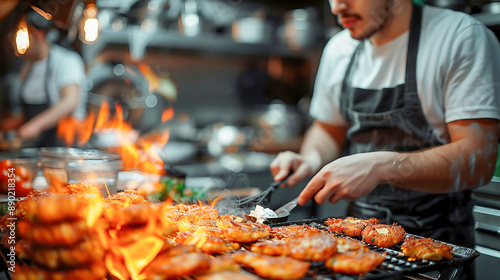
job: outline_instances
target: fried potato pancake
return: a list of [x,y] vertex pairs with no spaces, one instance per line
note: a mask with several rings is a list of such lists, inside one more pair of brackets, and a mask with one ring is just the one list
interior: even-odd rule
[[308,237],[292,238],[287,241],[287,247],[284,255],[295,259],[313,261],[317,262],[324,261],[329,258],[337,252],[337,246],[338,238],[330,234],[325,233],[321,233]]
[[234,271],[220,271],[218,272],[202,275],[195,277],[196,280],[256,280],[260,279],[259,277],[249,274],[248,273],[244,274],[240,272]]
[[104,199],[106,203],[108,203],[112,205],[115,205],[126,208],[133,204],[148,204],[149,202],[142,196],[136,191],[132,190],[124,190],[126,191],[116,193],[109,196]]
[[51,269],[72,268],[77,268],[89,263],[96,263],[104,260],[105,252],[96,236],[91,237],[86,239],[71,247],[51,247],[33,246],[29,247],[27,253],[29,256],[30,260],[40,265]]
[[205,273],[213,273],[223,271],[236,271],[240,270],[240,267],[231,256],[227,255],[220,255],[210,260],[210,266],[207,272]]
[[416,238],[410,237],[405,239],[405,240],[401,247],[402,252],[408,257],[416,259],[425,260],[439,261],[443,259],[452,259],[453,257],[452,250],[453,252],[453,247],[449,245],[443,243],[429,238]]
[[106,268],[103,262],[99,263],[95,263],[87,267],[82,267],[74,269],[68,270],[50,271],[30,266],[26,266],[16,265],[15,280],[32,280],[36,279],[51,280],[62,280],[75,279],[96,280],[100,280],[105,278],[107,274]]
[[81,183],[74,184],[70,184],[65,187],[59,189],[59,193],[61,194],[68,195],[72,194],[89,195],[93,195],[98,197],[102,197],[101,193],[97,187],[92,184],[86,183],[81,182]]
[[273,256],[280,256],[285,255],[287,247],[287,244],[285,240],[280,240],[272,239],[270,240],[265,240],[257,242],[253,244],[252,245],[250,250],[255,253],[256,253]]
[[357,240],[349,238],[340,238],[338,239],[337,248],[337,252],[340,253],[352,251],[356,251],[360,250],[361,251],[365,251],[369,250],[368,246]]
[[103,201],[101,197],[92,196],[90,197],[85,197],[81,195],[73,194],[69,195],[55,194],[50,194],[34,199],[26,199],[22,206],[26,219],[31,222],[46,223],[51,223],[88,218],[88,214],[91,213],[97,217],[102,213]]
[[245,251],[237,251],[231,255],[237,263],[242,264],[243,266],[252,268],[255,272],[255,273],[264,278],[291,280],[303,278],[309,269],[310,263],[297,260],[288,257],[280,256],[268,256]]
[[364,274],[371,271],[381,264],[385,259],[385,255],[380,254],[372,251],[356,251],[350,252],[336,254],[325,262],[325,266],[337,273],[352,274]]
[[210,261],[211,259],[209,255],[202,253],[186,253],[188,254],[183,254],[172,257],[163,254],[156,258],[144,269],[143,273],[146,275],[147,279],[166,279],[193,275],[202,273],[210,269]]
[[329,231],[339,234],[344,234],[350,236],[361,236],[362,232],[365,227],[369,225],[378,224],[379,220],[375,218],[372,218],[368,220],[360,219],[352,217],[348,217],[345,219],[337,219],[333,218],[326,221],[325,224],[329,226]]
[[52,224],[36,224],[23,221],[19,221],[17,229],[18,234],[21,238],[38,245],[49,246],[70,246],[75,244],[80,241],[89,234],[89,228],[84,220],[80,220],[73,222],[64,222]]
[[110,227],[118,227],[145,224],[152,219],[156,219],[160,217],[160,213],[163,205],[158,203],[138,204],[132,204],[125,208],[117,204],[111,204],[107,203],[105,208],[103,212],[104,216],[108,221]]
[[397,244],[403,240],[406,234],[406,233],[402,226],[395,224],[391,225],[381,224],[376,224],[374,225],[370,225],[365,228],[362,233],[362,240],[370,244],[375,245],[379,247],[389,248]]
[[285,256],[300,260],[317,261],[315,262],[324,261],[332,256],[337,252],[338,238],[328,233],[320,233],[312,236],[291,238],[286,241],[284,240],[266,240],[252,244],[251,252],[267,255],[276,256]]
[[187,232],[183,232],[178,235],[175,241],[181,244],[186,245],[194,245],[199,248],[204,252],[208,254],[219,254],[230,251],[236,250],[240,248],[240,244],[238,243],[230,242],[229,240],[219,237],[205,235]]
[[269,226],[252,222],[248,222],[242,223],[231,222],[233,226],[226,229],[224,233],[224,237],[229,240],[234,242],[243,243],[250,243],[255,242],[260,239],[268,237],[270,234],[270,228]]
[[271,228],[271,233],[270,237],[276,239],[280,239],[287,240],[291,238],[298,237],[311,236],[315,234],[319,233],[322,231],[320,229],[303,224],[304,225],[292,225],[276,227]]

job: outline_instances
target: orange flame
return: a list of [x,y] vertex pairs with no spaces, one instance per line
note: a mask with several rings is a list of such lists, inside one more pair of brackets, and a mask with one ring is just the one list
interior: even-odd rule
[[120,280],[128,280],[130,276],[130,275],[127,270],[127,268],[123,265],[123,261],[117,256],[114,254],[107,254],[105,258],[105,265],[109,272],[109,273],[115,277]]
[[172,107],[170,107],[168,108],[162,112],[162,114],[161,119],[162,123],[166,122],[170,120],[174,117],[174,111]]
[[[117,103],[114,104],[115,114],[110,114],[110,103],[104,100],[97,114],[91,111],[84,120],[80,121],[73,118],[67,118],[61,121],[58,127],[58,136],[69,146],[73,145],[76,139],[78,147],[86,144],[94,133],[112,133],[120,141],[118,146],[109,148],[109,151],[119,155],[123,162],[123,170],[138,170],[146,173],[159,174],[164,174],[164,151],[161,149],[167,144],[170,135],[168,131],[164,131],[154,134],[141,138],[139,142],[135,143],[138,133],[134,131],[131,124],[125,121],[124,116],[124,111],[121,105]],[[163,112],[162,117],[162,122],[166,122],[174,117],[174,110],[170,107]]]
[[108,195],[109,197],[110,195],[109,190],[107,185],[105,181],[103,182]]
[[94,113],[92,112],[91,111],[89,115],[84,121],[80,122],[79,128],[78,139],[78,145],[82,146],[86,144],[89,140],[92,135],[93,130],[94,118]]
[[105,99],[102,103],[100,108],[99,111],[96,123],[94,129],[97,131],[104,127],[105,123],[108,121],[109,117],[109,104]]
[[57,128],[57,134],[60,139],[67,145],[69,146],[73,144],[74,142],[75,137],[77,129],[77,124],[75,119],[71,117],[67,118],[61,119]]
[[154,236],[148,236],[132,244],[118,249],[122,254],[128,271],[130,272],[132,279],[146,279],[140,276],[140,272],[153,260],[161,250],[164,243],[164,239]]
[[92,227],[101,216],[104,208],[104,202],[101,196],[92,196],[87,198],[89,201],[90,205],[87,207],[83,209],[86,220],[87,225],[89,228]]
[[211,207],[215,209],[215,206],[217,203],[218,202],[225,196],[223,195],[221,196],[220,196],[214,199],[211,204]]
[[149,91],[151,92],[155,91],[158,87],[159,83],[159,79],[158,78],[150,68],[148,65],[144,64],[139,64],[138,67],[139,71],[141,72],[148,82],[149,86]]

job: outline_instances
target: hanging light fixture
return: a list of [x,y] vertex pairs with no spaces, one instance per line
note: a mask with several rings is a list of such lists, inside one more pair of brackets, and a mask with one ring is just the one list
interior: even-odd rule
[[30,45],[30,42],[28,32],[28,28],[26,20],[23,17],[19,22],[17,30],[15,34],[14,43],[15,41],[16,46],[16,50],[18,55],[22,55],[26,52]]
[[80,27],[81,25],[80,32],[80,39],[85,43],[90,44],[96,41],[99,35],[99,22],[97,18],[98,10],[95,4],[89,4],[83,12],[83,16],[81,20]]

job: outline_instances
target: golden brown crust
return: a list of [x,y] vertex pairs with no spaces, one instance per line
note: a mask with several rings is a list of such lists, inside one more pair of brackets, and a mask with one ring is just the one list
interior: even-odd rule
[[157,219],[163,206],[162,204],[154,203],[150,203],[148,204],[132,204],[125,208],[120,206],[116,204],[107,204],[103,212],[104,216],[109,222],[109,226],[113,228],[116,227],[128,226],[146,224],[151,220]]
[[240,266],[236,263],[232,257],[228,255],[222,255],[211,259],[210,262],[210,267],[208,271],[205,272],[208,273],[212,273],[224,271],[236,271],[240,270]]
[[53,247],[31,246],[26,253],[29,255],[30,260],[40,265],[51,269],[72,268],[78,268],[90,263],[102,262],[104,259],[105,251],[96,237],[91,237],[86,239],[71,247]]
[[453,247],[438,241],[433,240],[429,238],[416,238],[410,237],[405,239],[405,240],[401,247],[402,252],[408,257],[416,259],[438,261],[442,260],[443,258],[448,259],[452,259],[453,257],[452,250],[453,252]]
[[357,240],[347,237],[345,238],[340,238],[338,239],[337,248],[337,252],[340,253],[352,251],[367,251],[369,250],[368,246]]
[[255,253],[264,254],[262,255],[278,256],[285,255],[287,247],[287,244],[285,240],[278,240],[272,239],[274,240],[265,240],[257,242],[253,244],[252,245],[250,250]]
[[165,257],[165,255],[161,255],[154,260],[145,268],[143,273],[146,275],[147,279],[166,279],[200,274],[210,269],[210,256],[203,253],[186,253],[188,254],[183,254],[172,257]]
[[82,219],[87,219],[90,212],[91,213],[96,216],[100,216],[102,212],[103,202],[101,197],[91,196],[85,197],[81,195],[71,194],[72,195],[53,194],[49,194],[35,199],[27,199],[22,204],[22,206],[26,219],[32,222],[43,223],[51,223]]
[[311,236],[317,234],[321,232],[322,231],[318,229],[304,224],[302,225],[291,225],[271,228],[271,238],[282,240],[287,240],[291,238],[300,237]]
[[97,187],[91,184],[87,183],[79,183],[75,184],[70,184],[58,190],[60,194],[68,195],[73,194],[90,195],[94,195],[100,197],[102,197],[101,193]]
[[370,225],[365,228],[362,233],[362,237],[364,242],[380,247],[389,248],[397,244],[403,240],[406,234],[405,230],[400,226],[396,224],[391,225],[381,224],[377,224],[373,225]]
[[126,191],[116,193],[109,196],[104,199],[106,203],[108,203],[112,205],[115,205],[126,208],[133,204],[145,204],[149,203],[147,200],[136,191],[132,190],[124,190]]
[[231,255],[235,260],[238,263],[251,268],[255,271],[255,273],[264,278],[279,279],[291,280],[303,278],[307,272],[310,265],[310,263],[296,260],[288,257],[280,256],[279,257],[262,255],[246,251],[237,251]]
[[348,217],[345,219],[337,219],[335,218],[329,219],[324,223],[329,226],[329,231],[339,234],[344,234],[350,236],[361,236],[362,232],[365,227],[369,225],[378,224],[379,220],[375,218],[372,218],[368,220],[360,219],[352,217]]
[[286,241],[284,240],[266,240],[253,244],[250,251],[257,253],[274,256],[285,256],[300,260],[316,261],[317,262],[324,261],[334,255],[337,251],[337,246],[338,238],[326,233],[320,233],[312,236],[291,238]]
[[65,222],[54,224],[35,224],[24,221],[19,221],[17,231],[21,238],[38,245],[47,246],[70,246],[75,244],[89,234],[89,229],[85,221],[81,220],[74,222]]
[[105,278],[107,274],[106,268],[103,262],[99,263],[95,263],[87,267],[82,267],[74,269],[66,270],[54,271],[50,271],[43,269],[30,266],[26,266],[16,265],[16,271],[14,274],[16,280],[31,280],[35,279],[54,280],[80,279],[93,280],[100,280]]
[[231,271],[218,271],[220,272],[216,272],[208,274],[197,276],[194,278],[197,280],[259,280],[260,278],[256,276],[247,273],[245,274],[241,273],[243,272]]
[[336,273],[353,274],[364,274],[373,270],[385,260],[385,253],[384,255],[371,251],[356,251],[352,252],[348,252],[334,255],[333,257],[329,259],[325,262],[325,266],[331,269]]
[[241,243],[250,243],[255,242],[260,239],[268,237],[270,234],[270,228],[269,226],[252,222],[240,223],[231,222],[233,226],[225,230],[224,235],[225,238],[231,241]]
[[331,234],[323,233],[308,237],[292,238],[287,241],[287,248],[284,255],[300,260],[304,260],[313,261],[317,262],[324,261],[334,255],[337,251],[337,245],[338,239]]
[[208,254],[218,254],[239,249],[240,245],[237,243],[231,242],[226,239],[218,237],[199,234],[187,232],[183,232],[178,235],[175,242],[185,245],[194,245],[199,248],[204,252]]

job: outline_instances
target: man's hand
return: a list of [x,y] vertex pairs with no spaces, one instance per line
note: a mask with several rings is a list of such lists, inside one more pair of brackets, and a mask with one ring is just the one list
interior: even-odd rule
[[378,185],[383,181],[383,172],[386,165],[393,161],[397,157],[398,153],[394,152],[380,151],[381,152],[362,153],[340,158],[324,166],[312,179],[301,193],[298,202],[301,206],[314,196],[316,202],[321,204],[327,201],[334,203],[341,199],[348,201],[352,201],[369,193]]
[[286,182],[288,186],[292,187],[296,185],[305,178],[313,176],[316,171],[312,164],[307,161],[304,156],[290,151],[279,153],[277,157],[273,161],[270,166],[270,169],[274,177],[275,182],[284,179],[290,172],[294,172],[293,173]]
[[24,123],[25,117],[24,119],[24,114],[19,114],[11,116],[10,116],[6,118],[1,122],[0,123],[0,131],[18,130],[22,125]]
[[338,157],[342,146],[345,140],[346,127],[333,126],[316,120],[313,125],[309,128],[301,148],[300,154],[288,151],[280,153],[277,157],[271,164],[270,168],[276,182],[285,178],[290,172],[294,172],[287,181],[287,184],[292,187],[296,185],[305,178],[311,177],[325,164]]
[[39,136],[42,132],[39,127],[31,122],[28,122],[20,127],[19,131],[19,135],[22,140],[26,140],[33,139]]

